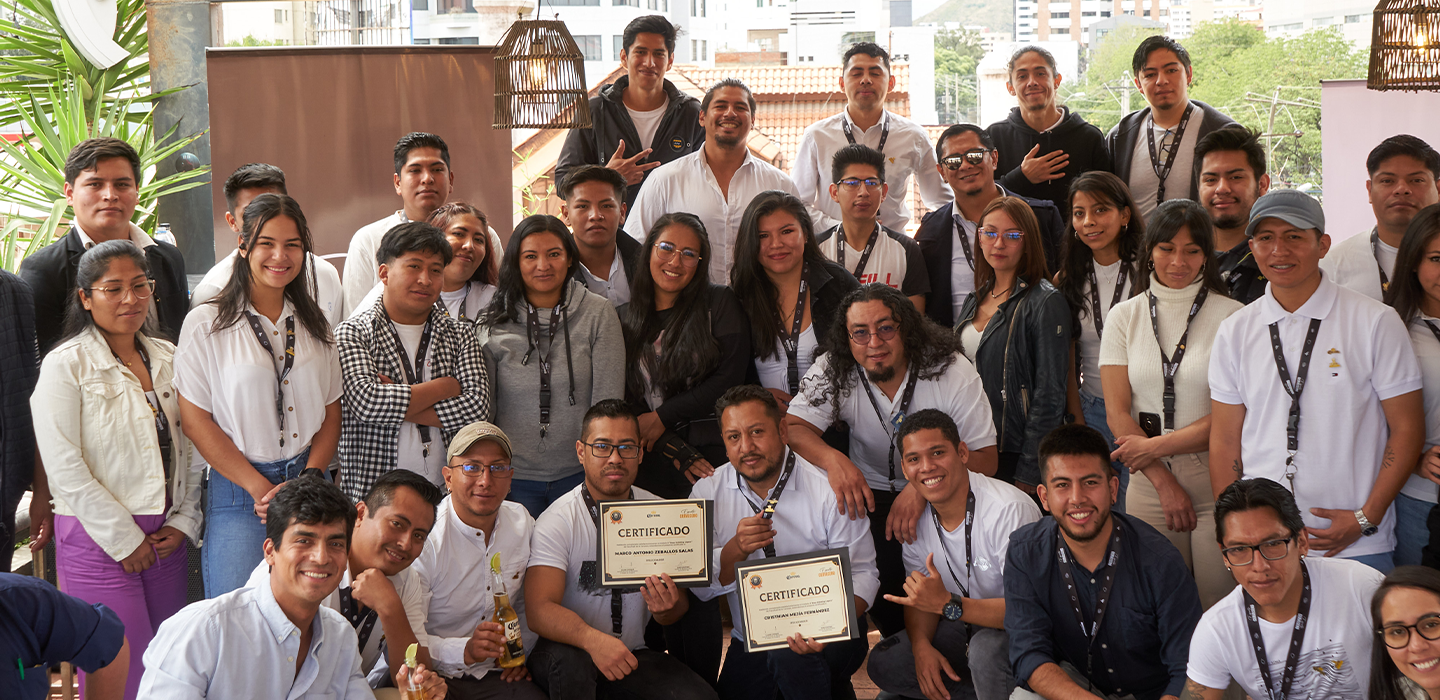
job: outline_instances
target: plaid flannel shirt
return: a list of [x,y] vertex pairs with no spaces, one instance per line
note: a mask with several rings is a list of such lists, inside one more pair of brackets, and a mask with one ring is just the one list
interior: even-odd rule
[[[341,488],[353,500],[362,499],[374,481],[397,465],[399,435],[411,397],[411,387],[404,383],[395,333],[385,327],[388,322],[378,304],[344,322],[335,330],[345,389],[342,404],[342,430],[338,450],[341,467]],[[481,346],[477,342],[471,325],[454,320],[437,308],[432,309],[429,320],[433,327],[430,378],[453,377],[461,384],[461,395],[438,402],[433,407],[441,424],[441,451],[461,428],[476,421],[490,420],[492,413],[489,380]],[[378,379],[380,373],[401,383],[385,384]]]

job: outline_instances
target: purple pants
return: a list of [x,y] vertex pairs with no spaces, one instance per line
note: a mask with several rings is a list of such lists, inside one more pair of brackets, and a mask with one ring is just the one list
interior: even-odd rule
[[[92,604],[101,603],[111,608],[123,622],[130,649],[130,663],[126,686],[126,700],[135,700],[143,671],[143,655],[159,625],[186,605],[187,583],[187,559],[184,545],[140,574],[126,574],[122,566],[95,543],[74,516],[55,515],[55,530],[57,578],[61,590]],[[146,535],[161,529],[165,515],[141,515],[132,517]],[[80,693],[84,697],[85,673],[80,673]]]

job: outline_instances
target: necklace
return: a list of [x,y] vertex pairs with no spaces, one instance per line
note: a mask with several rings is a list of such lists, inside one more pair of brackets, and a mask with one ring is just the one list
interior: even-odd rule
[[1011,288],[1007,288],[998,292],[994,292],[990,293],[990,298],[995,299],[999,298],[1003,295],[1009,294],[1013,290],[1013,285]]

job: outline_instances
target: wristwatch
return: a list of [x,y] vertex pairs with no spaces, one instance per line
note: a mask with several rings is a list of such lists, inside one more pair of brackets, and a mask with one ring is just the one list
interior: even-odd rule
[[1372,536],[1378,532],[1378,527],[1369,521],[1361,508],[1354,511],[1354,515],[1361,529],[1362,536]]
[[952,594],[950,601],[946,603],[942,609],[942,615],[945,620],[953,622],[957,621],[962,617],[963,613],[962,599],[959,595]]

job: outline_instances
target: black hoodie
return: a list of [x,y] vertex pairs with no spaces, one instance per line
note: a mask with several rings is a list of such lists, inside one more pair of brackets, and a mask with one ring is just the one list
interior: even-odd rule
[[[1063,107],[1065,115],[1058,126],[1045,132],[1037,132],[1024,121],[1019,107],[1013,107],[1006,120],[991,125],[986,129],[998,152],[996,181],[1008,190],[1031,198],[1051,200],[1062,210],[1068,208],[1069,183],[1079,174],[1093,170],[1112,171],[1111,157],[1105,146],[1103,133],[1076,113]],[[1040,147],[1037,155],[1044,155],[1057,150],[1066,151],[1070,161],[1059,179],[1036,184],[1027,179],[1021,170],[1021,165],[1027,153],[1036,145]]]

